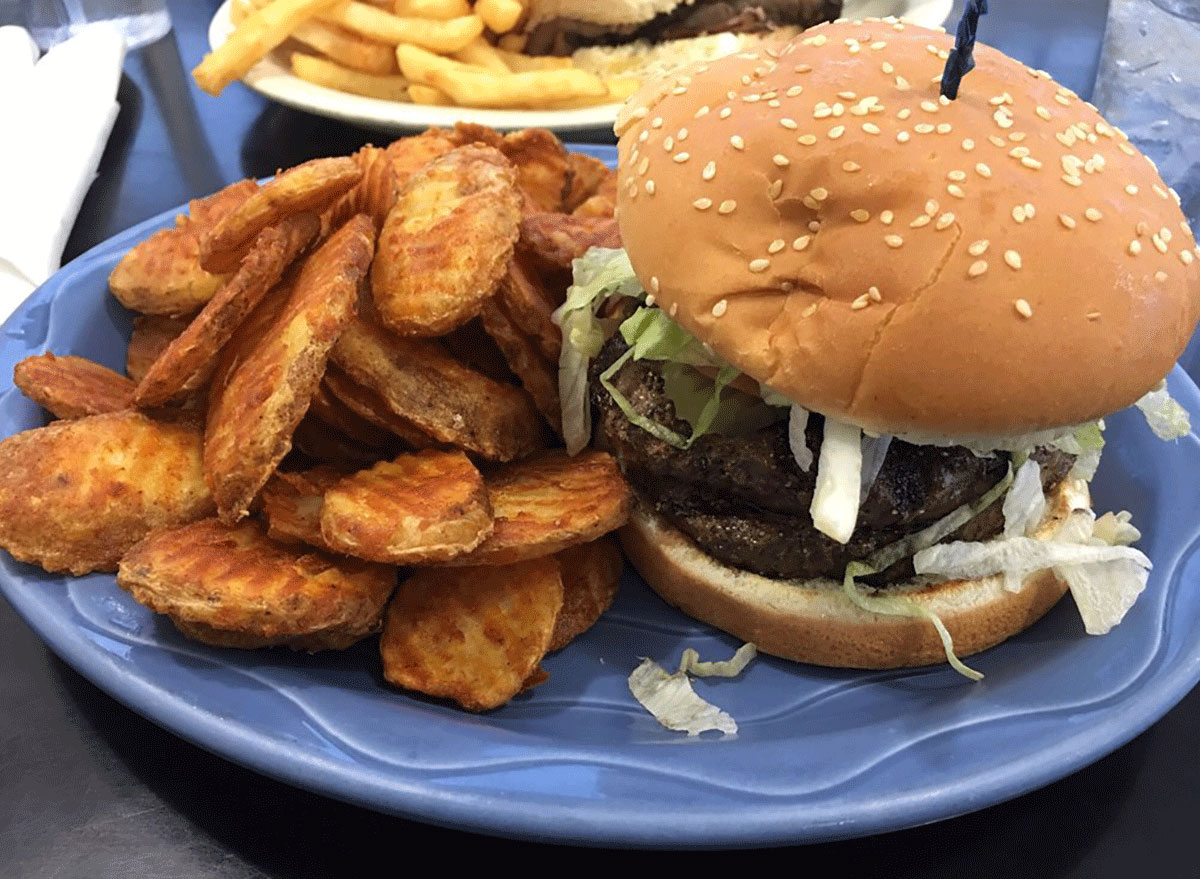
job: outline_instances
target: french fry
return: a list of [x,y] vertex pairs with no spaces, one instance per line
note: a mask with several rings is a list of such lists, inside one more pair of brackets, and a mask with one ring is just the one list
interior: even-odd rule
[[443,20],[470,15],[472,11],[468,0],[394,0],[392,12],[398,16],[404,17],[408,16],[420,18]]
[[487,72],[484,68],[474,66],[438,54],[415,45],[401,44],[396,48],[396,57],[402,74],[414,84],[431,85],[431,75],[434,70],[462,70],[468,72]]
[[155,612],[166,614],[186,636],[217,646],[251,648],[280,645],[311,651],[345,648],[378,630],[383,610],[396,583],[396,569],[272,542],[260,524],[252,520],[233,527],[208,518],[176,529],[157,531],[138,544],[121,561],[117,583]]
[[536,108],[583,98],[600,98],[608,95],[608,89],[604,82],[591,73],[576,69],[545,70],[499,75],[486,72],[479,73],[467,70],[442,68],[429,70],[429,83],[446,93],[460,105],[490,108]]
[[[569,69],[574,67],[571,57],[545,56],[533,56],[524,54],[518,50],[510,50],[506,48],[497,47],[496,52],[512,72],[527,72],[541,70]],[[511,35],[506,35],[505,39]]]
[[522,690],[528,680],[534,678],[548,647],[564,597],[558,561],[549,558],[490,568],[420,569],[400,586],[387,609],[380,649],[385,678],[394,685],[454,701],[471,711],[484,711],[501,706]]
[[298,26],[292,33],[292,38],[320,52],[339,65],[370,74],[387,75],[398,71],[393,46],[361,37],[320,21],[307,21]]
[[378,394],[391,411],[409,420],[439,442],[451,444],[476,453],[489,460],[508,461],[522,456],[543,445],[543,427],[540,416],[523,390],[491,380],[454,359],[435,341],[397,336],[359,317],[344,330],[332,352],[333,361],[356,381]]
[[490,476],[487,482],[495,523],[492,535],[473,551],[449,561],[448,565],[503,565],[560,552],[568,547],[591,541],[623,525],[629,516],[630,491],[615,460],[606,453],[592,450],[570,457],[562,450],[552,450],[505,466]]
[[316,158],[282,172],[223,217],[200,239],[200,264],[208,271],[228,272],[236,268],[249,244],[263,229],[292,214],[307,211],[319,212],[360,181],[363,172],[352,157]]
[[574,109],[604,104],[624,102],[638,90],[642,84],[640,80],[628,77],[608,79],[604,81],[608,92],[600,96],[589,96],[574,98],[568,100],[550,102],[546,104],[546,109]]
[[134,384],[131,380],[97,363],[75,356],[56,357],[52,352],[26,358],[15,365],[12,382],[28,397],[60,419],[71,419],[132,409]]
[[512,252],[520,219],[520,203],[514,187],[514,168],[499,152],[487,146],[469,145],[454,150],[426,165],[404,184],[379,236],[378,250],[371,274],[372,299],[381,321],[389,328],[404,335],[439,336],[476,317],[484,300],[493,294]]
[[409,97],[413,103],[428,106],[452,106],[453,102],[448,96],[431,86],[414,83],[409,86]]
[[386,101],[407,101],[409,80],[397,75],[380,75],[352,70],[320,57],[294,52],[291,57],[292,72],[300,79],[323,87]]
[[221,348],[229,341],[237,327],[257,306],[293,262],[314,240],[319,230],[319,219],[313,214],[300,212],[264,230],[257,237],[237,271],[205,306],[179,337],[171,341],[137,386],[135,399],[140,407],[162,405],[183,394],[198,389],[212,372]]
[[528,41],[528,35],[511,31],[501,35],[497,38],[497,47],[507,52],[520,53],[524,51]]
[[559,650],[589,629],[612,604],[618,592],[623,562],[621,551],[612,537],[605,537],[598,540],[572,547],[557,554],[561,568],[564,591],[564,603],[556,621],[548,652]]
[[318,12],[331,6],[337,0],[275,0],[270,4],[250,12],[235,28],[225,43],[206,55],[191,73],[199,87],[215,97],[232,82],[245,76],[253,66],[273,49],[283,43],[297,26]]
[[320,513],[320,528],[324,542],[338,552],[371,561],[405,565],[443,561],[474,549],[491,533],[493,525],[490,505],[483,478],[463,452],[429,450],[413,454],[404,454],[347,477],[326,489]]
[[498,73],[504,74],[512,72],[502,57],[496,49],[481,36],[453,55],[456,60]]
[[478,0],[475,4],[475,12],[489,29],[495,33],[500,34],[506,33],[516,26],[523,12],[522,4],[514,0]]
[[469,15],[443,20],[396,16],[355,0],[338,0],[333,5],[326,8],[319,14],[322,19],[339,25],[366,38],[394,45],[409,43],[437,52],[448,54],[458,51],[481,35],[483,31],[483,23],[477,16]]

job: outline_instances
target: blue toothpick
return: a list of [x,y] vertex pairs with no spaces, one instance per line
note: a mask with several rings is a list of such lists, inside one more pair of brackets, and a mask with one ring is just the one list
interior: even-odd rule
[[955,46],[948,55],[941,82],[941,94],[951,100],[956,99],[962,77],[976,66],[973,54],[979,17],[988,12],[988,0],[969,0],[957,27]]

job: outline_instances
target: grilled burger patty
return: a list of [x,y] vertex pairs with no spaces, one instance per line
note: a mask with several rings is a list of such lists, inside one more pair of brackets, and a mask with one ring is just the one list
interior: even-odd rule
[[[790,450],[785,420],[746,436],[704,435],[687,450],[676,449],[630,422],[597,378],[627,348],[619,335],[610,340],[592,366],[590,388],[596,443],[614,454],[628,479],[644,499],[712,556],[732,566],[775,578],[842,578],[847,564],[933,523],[960,506],[975,501],[1006,475],[1009,461],[1006,452],[981,457],[964,448],[917,446],[893,439],[882,468],[860,510],[856,529],[848,545],[840,544],[815,529],[809,511],[815,484],[816,466],[801,472]],[[612,381],[640,414],[688,436],[690,427],[675,417],[673,405],[665,393],[658,363],[628,361]],[[948,539],[985,540],[999,533],[1004,525],[1000,502],[995,504]],[[1074,458],[1052,449],[1040,449],[1033,455],[1040,465],[1044,490],[1051,491],[1068,473]],[[807,427],[807,445],[818,460],[824,420],[814,413]],[[913,575],[908,560],[892,566],[875,580],[879,585]]]
[[672,11],[658,16],[648,22],[615,27],[572,18],[555,18],[537,25],[530,33],[525,52],[535,55],[569,55],[578,48],[597,45],[617,45],[642,39],[654,42],[688,38],[717,33],[765,33],[781,25],[809,26],[836,18],[841,10],[841,0],[699,0],[693,3],[682,3]]

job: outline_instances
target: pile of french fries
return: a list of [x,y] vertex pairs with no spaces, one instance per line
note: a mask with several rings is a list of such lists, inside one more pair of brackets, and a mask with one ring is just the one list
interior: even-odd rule
[[515,31],[526,12],[520,0],[289,0],[233,0],[230,11],[235,28],[225,43],[206,56],[192,73],[199,87],[216,96],[232,82],[245,76],[258,61],[278,49],[296,77],[323,87],[389,101],[482,108],[569,109],[625,101],[641,84],[636,78],[602,78],[574,66],[570,58],[524,55],[524,37]]
[[40,354],[17,364],[13,382],[57,420],[0,441],[0,547],[51,572],[117,571],[118,584],[192,638],[221,647],[340,650],[379,631],[383,672],[389,682],[477,710],[492,709],[547,678],[541,659],[589,628],[615,597],[622,558],[609,534],[627,520],[630,493],[613,458],[596,450],[570,457],[560,448],[556,361],[561,340],[550,314],[565,296],[571,261],[595,244],[618,244],[612,206],[615,175],[600,162],[567,150],[544,129],[503,135],[476,125],[462,125],[288,168],[263,185],[246,179],[190,204],[188,213],[128,251],[109,277],[110,292],[136,314],[124,375],[80,357]]

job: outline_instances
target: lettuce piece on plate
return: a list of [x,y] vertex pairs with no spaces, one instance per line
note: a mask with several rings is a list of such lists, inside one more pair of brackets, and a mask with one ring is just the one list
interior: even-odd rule
[[668,729],[687,732],[689,738],[710,730],[718,730],[727,735],[735,735],[739,727],[732,716],[698,696],[693,689],[689,675],[704,676],[736,677],[757,654],[754,644],[744,644],[729,660],[704,662],[700,660],[697,652],[690,647],[684,651],[678,672],[669,673],[652,659],[644,659],[629,677],[628,685],[636,700],[650,712],[661,725]]

